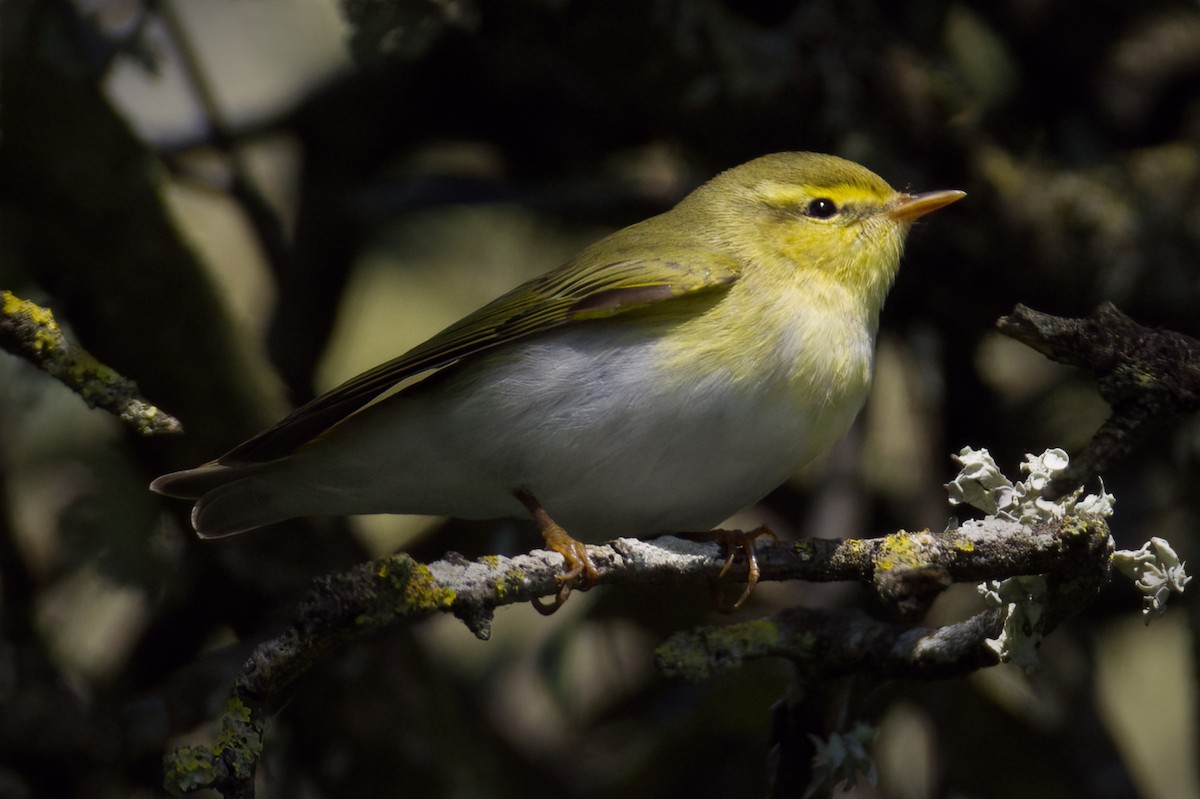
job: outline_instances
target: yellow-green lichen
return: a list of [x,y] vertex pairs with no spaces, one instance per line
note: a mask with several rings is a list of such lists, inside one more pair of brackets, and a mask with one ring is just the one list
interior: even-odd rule
[[215,756],[211,750],[202,746],[180,747],[164,756],[164,787],[173,794],[180,795],[193,792],[212,785],[216,777]]
[[253,723],[253,713],[250,707],[234,696],[227,701],[222,719],[222,726],[212,751],[215,756],[220,756],[228,764],[235,776],[246,778],[253,774],[253,767],[261,755],[263,748],[263,742],[259,726]]
[[76,351],[67,362],[68,373],[74,381],[82,385],[97,381],[107,386],[125,380],[116,371],[102,363],[89,354]]
[[499,569],[500,560],[499,556],[495,555],[485,555],[479,558],[479,561],[493,570]]
[[759,619],[714,629],[708,637],[710,647],[737,650],[747,654],[764,654],[778,647],[779,631],[776,623],[768,619]]
[[357,625],[373,627],[386,624],[395,617],[439,611],[450,607],[456,596],[455,591],[441,585],[427,567],[403,553],[379,560],[374,574],[384,585],[377,587],[378,599],[364,612],[356,618]]
[[516,591],[523,587],[526,579],[526,575],[524,571],[520,569],[513,568],[508,570],[494,582],[494,586],[495,594],[497,599],[503,599],[507,597],[510,591]]
[[105,392],[113,390],[127,390],[126,381],[116,372],[85,351],[69,345],[51,311],[18,297],[7,291],[0,291],[3,315],[23,318],[25,333],[22,338],[27,356],[45,371],[70,385],[93,407],[103,403]]
[[446,609],[452,605],[456,595],[455,591],[444,587],[434,578],[432,573],[426,565],[413,561],[413,566],[404,591],[404,600],[409,611],[433,611]]
[[778,626],[771,619],[762,619],[718,628],[706,628],[674,635],[654,651],[660,669],[667,674],[695,680],[708,678],[715,673],[736,668],[746,659],[767,656],[780,650],[780,635]]
[[909,532],[902,530],[885,537],[880,545],[875,563],[877,569],[885,571],[900,569],[914,569],[926,566],[924,551],[928,536],[928,532]]
[[225,703],[224,712],[225,717],[231,721],[243,723],[250,723],[252,716],[252,709],[240,699],[236,697],[232,697]]
[[1060,534],[1065,537],[1086,537],[1092,534],[1093,530],[1090,521],[1087,517],[1075,516],[1070,516],[1063,519],[1060,529]]
[[860,556],[866,553],[867,548],[865,542],[860,539],[848,539],[842,543],[841,548],[847,556]]
[[254,722],[252,708],[234,696],[226,702],[217,739],[211,748],[202,746],[181,747],[164,756],[164,786],[173,793],[182,794],[212,786],[218,777],[218,761],[228,776],[247,781],[253,777],[255,765],[262,755],[263,743],[260,725]]
[[792,547],[794,552],[799,556],[802,561],[807,562],[813,558],[815,549],[811,540],[807,539],[800,539],[793,542]]
[[23,316],[39,329],[33,344],[36,350],[42,350],[59,346],[62,339],[62,333],[51,311],[27,300],[20,299],[7,290],[0,290],[0,299],[3,303],[3,315],[8,316]]
[[830,566],[836,569],[849,568],[860,572],[864,571],[869,572],[873,567],[870,561],[870,549],[865,541],[858,539],[848,539],[841,542],[834,551],[830,559]]

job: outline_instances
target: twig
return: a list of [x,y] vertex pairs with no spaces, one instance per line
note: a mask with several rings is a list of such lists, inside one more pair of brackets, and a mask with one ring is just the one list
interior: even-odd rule
[[136,384],[100,362],[86,350],[71,342],[64,336],[51,311],[26,300],[20,299],[7,290],[0,290],[0,347],[23,357],[62,382],[82,397],[89,407],[99,407],[116,415],[142,435],[153,435],[183,432],[180,422],[140,397]]
[[998,319],[998,330],[1056,361],[1083,369],[1096,379],[1100,395],[1109,403],[1112,413],[1082,452],[1072,458],[1069,467],[1053,481],[1046,496],[1056,499],[1083,485],[1134,449],[1153,429],[1200,409],[1200,341],[1179,333],[1142,327],[1110,303],[1104,303],[1085,319],[1068,319],[1047,315],[1018,304],[1011,315]]

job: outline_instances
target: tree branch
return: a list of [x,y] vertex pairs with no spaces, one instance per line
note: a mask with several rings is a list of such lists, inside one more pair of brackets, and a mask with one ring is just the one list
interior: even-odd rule
[[1018,303],[1011,315],[1000,318],[996,324],[1002,333],[1023,343],[1055,361],[1080,368],[1095,377],[1100,395],[1111,405],[1112,413],[1082,452],[1073,457],[1067,469],[1053,481],[1046,496],[1057,499],[1089,481],[1130,452],[1155,428],[1200,409],[1200,341],[1179,333],[1142,327],[1110,303],[1104,303],[1085,319],[1069,319],[1043,314]]
[[[488,638],[493,612],[498,606],[529,601],[554,592],[564,563],[558,554],[539,550],[515,557],[489,556],[473,562],[454,554],[426,566],[401,553],[318,579],[300,606],[292,629],[257,648],[233,688],[215,745],[184,747],[166,756],[167,786],[179,792],[209,787],[233,797],[253,796],[253,774],[262,750],[263,733],[270,706],[293,681],[337,646],[390,624],[450,611],[480,638]],[[1047,572],[1062,576],[1057,583],[1067,600],[1055,620],[1075,612],[1107,578],[1109,537],[1105,521],[1094,517],[1069,517],[1034,526],[998,521],[970,522],[944,533],[902,531],[881,538],[841,540],[811,539],[763,546],[757,556],[763,580],[856,581],[873,584],[882,597],[895,604],[925,603],[948,584]],[[914,629],[872,621],[858,611],[793,609],[759,621],[676,636],[658,652],[665,671],[698,679],[752,657],[784,656],[818,665],[828,673],[861,672],[930,677],[970,671],[996,662],[995,655],[981,648],[985,640],[998,634],[994,612],[940,630]],[[726,561],[718,544],[667,536],[648,541],[624,539],[588,548],[602,584],[697,584],[716,580]]]
[[[787,657],[810,682],[853,674],[864,674],[878,678],[941,679],[958,676],[1001,662],[998,654],[988,642],[999,638],[1005,626],[1005,609],[987,609],[966,620],[940,628],[916,627],[877,620],[858,608],[811,609],[794,606],[762,619],[721,627],[707,627],[675,634],[655,652],[657,665],[665,674],[697,680],[739,667],[747,660],[765,657]],[[1012,545],[1039,539],[1037,548],[1046,553],[1060,546],[1060,555],[1049,576],[1049,589],[1038,634],[1045,635],[1088,605],[1108,580],[1111,543],[1106,523],[1099,518],[1064,519],[1035,531],[1027,527],[1011,533]],[[980,524],[977,533],[960,538],[957,545],[979,541],[981,550],[1003,557],[1005,528],[1021,528],[1015,523]],[[1004,577],[1030,573],[1036,557],[1010,562]],[[963,563],[948,574],[954,582],[971,582],[972,564]],[[985,570],[993,573],[984,579],[996,579],[1000,561],[993,561]],[[939,564],[917,568],[918,574]],[[882,569],[877,562],[876,585]]]
[[92,408],[99,407],[116,415],[143,436],[182,432],[182,426],[178,420],[149,403],[140,396],[136,385],[96,359],[93,355],[66,338],[50,310],[17,297],[7,290],[0,290],[0,346],[24,358],[67,385]]

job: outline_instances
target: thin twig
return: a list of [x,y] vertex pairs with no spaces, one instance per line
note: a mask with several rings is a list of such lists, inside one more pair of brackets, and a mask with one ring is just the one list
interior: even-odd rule
[[7,290],[0,290],[0,347],[21,356],[65,384],[82,397],[89,407],[99,407],[116,415],[142,435],[173,434],[183,432],[181,423],[141,397],[135,384],[99,361],[91,354],[66,338],[50,310],[17,297]]

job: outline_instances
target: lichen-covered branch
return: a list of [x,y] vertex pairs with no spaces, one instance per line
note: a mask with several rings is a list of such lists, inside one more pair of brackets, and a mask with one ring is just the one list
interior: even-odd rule
[[[939,628],[917,627],[879,620],[858,609],[839,608],[819,609],[792,607],[761,619],[720,627],[707,627],[675,634],[655,652],[658,666],[666,674],[697,680],[738,667],[747,660],[765,657],[788,657],[806,679],[815,681],[854,673],[881,678],[933,679],[959,676],[1002,661],[994,643],[1004,632],[1006,609],[987,609],[966,620]],[[1048,590],[1036,633],[1042,637],[1089,604],[1108,579],[1111,542],[1105,521],[1094,518],[1064,519],[1058,530],[1029,531],[1035,537],[1061,541],[1063,555],[1047,577]],[[998,545],[988,533],[981,535],[981,551]],[[1020,575],[1027,565],[1010,562],[1010,575]]]
[[0,290],[0,347],[21,356],[65,384],[82,397],[91,408],[99,407],[116,415],[142,435],[151,435],[182,432],[179,421],[141,398],[136,385],[99,361],[88,352],[66,338],[50,310],[17,297],[7,290]]
[[[512,558],[492,556],[471,561],[455,554],[425,566],[400,553],[318,580],[301,605],[291,629],[258,647],[247,663],[226,706],[215,745],[184,747],[166,756],[167,786],[178,793],[212,787],[231,797],[252,796],[254,767],[262,751],[264,727],[273,699],[320,658],[347,641],[392,623],[448,612],[460,618],[478,637],[488,638],[494,608],[554,593],[563,565],[562,556],[541,550]],[[1108,527],[1100,517],[1070,516],[1032,526],[995,520],[968,523],[943,533],[901,531],[881,538],[844,540],[816,539],[759,545],[758,558],[763,580],[857,581],[871,584],[891,604],[923,603],[949,584],[1043,573],[1066,576],[1054,585],[1073,586],[1071,596],[1090,597],[1108,575]],[[696,678],[752,657],[776,655],[826,664],[831,673],[854,671],[932,676],[960,673],[996,662],[996,654],[979,648],[980,642],[997,634],[1003,618],[992,612],[941,630],[915,629],[875,622],[853,611],[793,609],[764,620],[676,637],[659,654],[665,669]],[[718,544],[666,536],[651,540],[622,539],[588,549],[603,585],[696,584],[716,580],[726,560]],[[1063,603],[1070,613],[1084,600]]]
[[801,673],[815,680],[857,672],[881,678],[943,678],[961,675],[1000,662],[997,654],[986,646],[986,640],[998,636],[1003,623],[1001,610],[987,610],[959,623],[940,628],[911,627],[875,619],[863,610],[851,608],[810,609],[796,606],[761,619],[722,627],[707,627],[676,633],[656,651],[656,664],[665,674],[698,681],[740,667],[745,661],[766,657],[786,657],[799,665]]
[[1053,481],[1047,497],[1060,497],[1089,481],[1130,452],[1154,428],[1200,409],[1200,341],[1180,333],[1143,327],[1109,303],[1104,303],[1085,319],[1070,319],[1052,316],[1018,304],[1012,313],[998,320],[998,330],[1056,361],[1080,368],[1095,377],[1100,395],[1111,405],[1112,414],[1081,453],[1075,456],[1068,468]]

